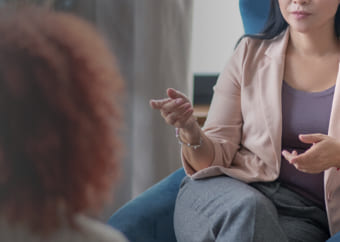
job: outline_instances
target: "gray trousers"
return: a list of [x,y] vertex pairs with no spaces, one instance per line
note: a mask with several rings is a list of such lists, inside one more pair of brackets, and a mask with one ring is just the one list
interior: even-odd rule
[[235,179],[225,176],[220,176],[211,178],[199,180],[192,180],[188,177],[184,178],[179,192],[177,198],[174,216],[174,226],[177,239],[178,242],[208,242],[212,241],[223,242],[316,242],[323,242],[329,238],[327,216],[325,211],[307,199],[283,186],[278,182],[269,182],[246,184]]

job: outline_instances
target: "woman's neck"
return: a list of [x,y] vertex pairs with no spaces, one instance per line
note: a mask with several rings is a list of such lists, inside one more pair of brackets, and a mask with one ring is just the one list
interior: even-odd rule
[[338,54],[340,50],[340,45],[338,39],[335,34],[334,26],[329,26],[317,30],[319,31],[312,31],[305,33],[297,32],[290,28],[290,36],[289,47],[290,51],[302,56],[309,57],[323,57],[331,55]]

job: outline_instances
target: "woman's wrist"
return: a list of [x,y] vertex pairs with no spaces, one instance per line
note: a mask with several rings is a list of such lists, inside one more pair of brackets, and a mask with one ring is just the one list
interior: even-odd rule
[[197,144],[201,143],[202,138],[201,129],[197,123],[196,121],[195,121],[192,126],[191,126],[184,128],[179,128],[176,133],[176,134],[181,141],[181,142],[189,144]]
[[180,129],[178,128],[176,128],[176,138],[177,138],[180,145],[182,145],[186,146],[190,148],[193,148],[195,150],[201,147],[201,146],[203,142],[203,140],[201,136],[200,135],[199,140],[198,142],[190,143],[183,141],[179,133],[180,131]]

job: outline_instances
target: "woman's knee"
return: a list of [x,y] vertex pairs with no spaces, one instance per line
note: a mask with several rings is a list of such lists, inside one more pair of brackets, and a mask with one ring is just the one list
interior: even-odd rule
[[184,180],[177,198],[176,206],[176,210],[181,211],[179,215],[184,213],[189,210],[192,210],[200,216],[204,216],[211,219],[212,217],[224,219],[234,213],[241,213],[245,216],[256,216],[262,213],[265,214],[269,214],[272,216],[276,216],[276,209],[269,199],[256,189],[244,183],[229,177],[219,177],[195,181],[188,179]]
[[[194,232],[209,241],[214,241],[221,231],[227,232],[232,224],[239,224],[240,231],[255,226],[255,221],[259,220],[266,214],[272,214],[276,211],[270,201],[261,193],[252,187],[244,183],[229,177],[217,177],[213,178],[195,181],[187,178],[183,182],[177,199],[174,218],[175,224],[175,228],[177,236],[184,238]],[[261,216],[258,220],[257,216]]]
[[261,207],[267,207],[271,202],[260,192],[254,188],[245,183],[230,177],[224,176],[219,176],[206,179],[198,180],[193,180],[189,178],[185,178],[182,183],[177,199],[177,203],[184,203],[188,206],[192,206],[197,207],[215,204],[226,205],[226,208],[229,208],[233,206],[247,206],[252,207],[256,206]]

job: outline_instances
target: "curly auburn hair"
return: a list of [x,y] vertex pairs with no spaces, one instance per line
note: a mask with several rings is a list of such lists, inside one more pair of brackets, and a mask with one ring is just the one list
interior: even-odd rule
[[119,108],[119,101],[123,88],[121,77],[117,70],[115,61],[106,44],[91,25],[69,14],[59,13],[36,7],[27,7],[15,10],[7,8],[0,10],[0,186],[0,210],[11,223],[24,222],[35,232],[48,233],[60,226],[60,214],[61,210],[71,224],[75,214],[97,211],[109,197],[112,183],[117,178],[121,144],[118,135],[121,118]]

